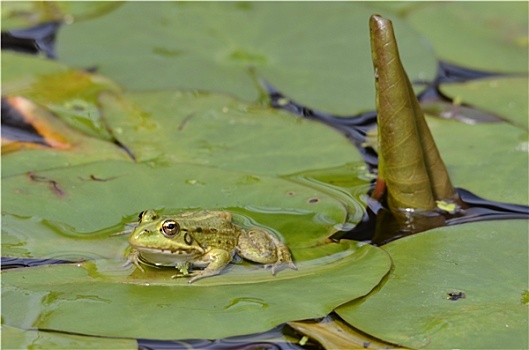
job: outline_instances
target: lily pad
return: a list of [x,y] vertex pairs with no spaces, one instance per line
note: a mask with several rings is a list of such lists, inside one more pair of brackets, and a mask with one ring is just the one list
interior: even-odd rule
[[287,323],[298,332],[318,341],[325,349],[387,349],[396,348],[394,345],[382,342],[379,340],[369,336],[354,329],[333,314],[316,323],[313,321],[297,321]]
[[14,1],[12,2],[3,2],[1,5],[2,31],[23,28],[51,21],[59,21],[71,22],[80,20],[105,13],[122,4],[115,2],[88,2],[66,1],[43,2],[29,1]]
[[[24,256],[65,258],[57,255],[59,251],[71,251],[70,257],[79,254],[80,258],[92,258],[98,251],[94,246],[96,238],[103,245],[122,247],[127,237],[109,237],[110,233],[119,232],[125,223],[136,221],[138,213],[150,208],[172,213],[192,209],[228,209],[249,217],[281,233],[289,244],[307,247],[334,231],[334,226],[342,224],[348,220],[343,198],[337,199],[321,191],[285,180],[247,173],[233,172],[188,164],[153,166],[129,162],[107,161],[37,173],[33,178],[27,175],[14,176],[3,180],[3,213],[12,215],[3,229],[8,238],[3,243],[3,255],[14,256],[33,246],[34,251],[25,251]],[[123,249],[117,249],[110,257],[123,253]],[[28,228],[45,227],[29,233]],[[87,242],[86,246],[79,242]],[[59,242],[61,249],[57,249]]]
[[58,63],[22,54],[8,53],[3,55],[2,70],[7,73],[2,79],[2,96],[23,96],[44,107],[59,117],[70,126],[90,136],[113,142],[113,137],[107,128],[98,105],[97,97],[104,91],[118,93],[121,89],[115,83],[100,75],[74,69]]
[[118,339],[98,337],[92,337],[70,334],[61,334],[56,332],[52,332],[32,330],[24,330],[4,325],[2,325],[2,348],[7,349],[29,349],[33,348],[48,349],[128,349],[133,350],[138,348],[138,344],[135,340],[127,339]]
[[329,168],[357,161],[360,167],[362,160],[360,154],[343,135],[333,129],[314,121],[297,118],[288,113],[261,106],[250,105],[230,97],[216,94],[170,91],[127,93],[123,95],[125,100],[110,94],[100,95],[100,101],[108,123],[121,143],[127,146],[138,161],[147,161],[159,163],[189,163],[212,166],[230,170],[271,175],[284,175],[299,171]]
[[527,184],[529,180],[528,134],[521,129],[505,123],[467,125],[454,121],[428,118],[428,123],[447,168],[454,186],[464,188],[486,199],[503,202],[529,205],[529,199],[527,195]]
[[[168,163],[180,162],[216,166],[228,169],[281,175],[304,170],[332,167],[353,161],[361,162],[361,156],[345,137],[336,131],[317,122],[295,118],[290,114],[267,107],[250,105],[228,96],[171,90],[167,91],[122,94],[115,84],[101,76],[77,71],[63,65],[32,57],[16,54],[8,54],[2,64],[6,72],[2,87],[4,96],[22,96],[38,104],[46,115],[47,123],[55,125],[55,131],[71,141],[72,147],[66,151],[41,151],[21,152],[4,157],[3,176],[115,158],[120,159],[130,159],[127,150],[135,160]],[[50,112],[59,117],[74,130],[64,126]],[[85,134],[80,136],[78,130]]]
[[14,95],[31,89],[32,85],[44,80],[47,75],[63,73],[73,69],[72,68],[54,61],[41,57],[11,52],[2,52],[2,96]]
[[395,241],[383,247],[392,257],[394,266],[387,278],[371,293],[366,297],[337,308],[336,312],[351,325],[371,335],[392,343],[411,348],[528,348],[528,325],[529,306],[524,298],[527,293],[528,282],[528,250],[527,243],[528,221],[495,221],[440,228]]
[[42,219],[40,216],[28,217],[4,213],[2,215],[2,240],[1,244],[3,257],[42,259],[56,259],[69,261],[88,260],[112,257],[116,258],[123,257],[128,245],[126,237],[115,237],[110,235],[123,230],[122,222],[111,227],[94,232],[89,235],[74,232],[69,228],[63,229],[64,225]]
[[[22,97],[13,97],[5,99],[10,106],[17,111],[21,120],[16,120],[11,124],[7,124],[7,117],[3,118],[2,133],[2,177],[6,178],[13,175],[26,174],[33,177],[32,172],[47,169],[51,169],[110,159],[121,160],[131,159],[125,150],[112,143],[87,136],[70,127],[43,108]],[[20,127],[21,123],[24,127]]]
[[[374,109],[374,87],[369,52],[367,18],[379,9],[372,9],[368,4],[345,2],[308,3],[292,2],[213,2],[199,3],[165,2],[153,4],[130,2],[106,15],[63,27],[58,36],[58,56],[65,62],[78,67],[98,66],[100,73],[108,76],[129,89],[142,90],[177,88],[207,90],[227,93],[252,102],[260,100],[263,93],[256,77],[261,77],[295,101],[312,108],[341,115],[348,115]],[[437,65],[430,47],[403,21],[396,19],[395,23],[404,61],[412,81],[433,79]],[[136,28],[143,28],[140,34]]]
[[287,321],[324,316],[337,306],[368,293],[388,271],[391,264],[389,257],[382,249],[353,242],[344,242],[313,248],[317,259],[298,262],[299,271],[280,271],[275,277],[263,269],[256,271],[253,266],[233,265],[223,275],[199,281],[191,286],[183,280],[170,279],[171,270],[131,274],[130,269],[123,269],[118,262],[99,260],[76,265],[55,265],[6,271],[2,275],[3,322],[8,325],[21,328],[40,328],[50,330],[102,336],[163,339],[218,338],[265,331]]
[[529,95],[529,83],[527,78],[517,77],[508,77],[504,78],[496,78],[482,79],[465,83],[443,84],[440,87],[441,91],[461,103],[465,103],[484,110],[494,113],[502,118],[526,131],[529,131],[529,121],[527,112],[529,108],[527,96]]
[[528,57],[527,53],[528,41],[528,2],[489,2],[485,3],[473,2],[433,2],[411,10],[407,17],[407,22],[420,33],[427,37],[439,58],[452,63],[477,70],[483,70],[492,72],[519,73],[528,71]]

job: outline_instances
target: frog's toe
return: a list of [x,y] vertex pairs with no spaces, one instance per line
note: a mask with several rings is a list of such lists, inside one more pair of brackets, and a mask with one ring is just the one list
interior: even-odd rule
[[279,260],[276,262],[277,263],[264,265],[265,269],[270,269],[273,276],[275,276],[276,272],[277,272],[283,269],[288,266],[290,268],[297,271],[297,267],[292,260],[286,260],[288,261],[283,260]]
[[200,279],[217,275],[221,272],[219,271],[214,271],[205,269],[205,270],[202,271],[197,273],[190,274],[195,276],[190,279],[189,278],[188,284],[190,284]]
[[288,265],[288,267],[294,270],[297,270],[297,267],[293,261],[291,255],[287,247],[281,247],[283,248],[278,250],[278,259],[275,265],[278,266]]
[[190,274],[184,275],[184,274],[179,272],[179,273],[172,275],[171,278],[174,279],[184,277],[188,277],[189,275]]
[[[197,277],[200,278],[200,272],[186,272],[188,273],[183,272],[179,272],[171,276],[172,280],[173,279],[185,277],[192,277],[188,282],[189,283],[193,283],[191,282],[197,279]],[[194,275],[196,277],[193,277]]]
[[145,271],[141,265],[139,255],[139,253],[135,250],[130,253],[125,262],[122,266],[125,267],[129,267],[127,266],[133,265],[137,268],[142,272],[146,272]]

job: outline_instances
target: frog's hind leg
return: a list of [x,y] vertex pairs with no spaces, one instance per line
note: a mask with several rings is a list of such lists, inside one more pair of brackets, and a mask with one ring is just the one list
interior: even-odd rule
[[272,234],[264,229],[255,227],[247,231],[243,231],[240,235],[237,247],[237,253],[244,258],[259,263],[265,264],[265,267],[270,267],[273,275],[275,276],[276,268],[286,264],[292,269],[298,270],[293,261],[289,250],[284,243],[283,243]]

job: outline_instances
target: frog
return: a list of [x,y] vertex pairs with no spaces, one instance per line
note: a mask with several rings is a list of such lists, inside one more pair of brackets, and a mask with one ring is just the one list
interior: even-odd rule
[[[168,215],[161,215],[154,210],[150,209],[140,213],[138,223],[129,236],[130,253],[127,262],[135,265],[139,270],[144,271],[142,264],[149,265],[174,267],[179,271],[171,278],[190,277],[189,284],[201,279],[220,274],[227,265],[238,257],[254,262],[262,264],[275,275],[277,270],[285,265],[292,269],[297,270],[288,247],[271,232],[261,227],[252,227],[247,229],[234,223],[231,212],[219,210],[194,210]],[[204,269],[189,271],[192,266]]]

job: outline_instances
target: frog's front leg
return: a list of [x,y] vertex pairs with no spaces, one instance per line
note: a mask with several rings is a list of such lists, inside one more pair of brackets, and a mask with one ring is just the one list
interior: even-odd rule
[[240,235],[237,247],[237,253],[242,257],[249,260],[260,263],[265,264],[265,267],[271,267],[272,274],[275,275],[275,269],[287,263],[291,269],[298,270],[292,259],[291,254],[287,246],[269,232],[260,228],[253,228],[247,231],[243,230]]
[[[218,248],[213,248],[207,252],[203,255],[194,261],[193,260],[193,264],[198,265],[207,265],[204,270],[200,271],[194,271],[186,276],[195,276],[189,279],[188,283],[192,283],[197,280],[207,277],[213,276],[218,274],[231,262],[232,258],[232,253],[226,250]],[[178,277],[183,276],[180,274],[172,277]]]
[[134,265],[143,272],[145,272],[142,266],[141,267],[141,262],[139,252],[138,250],[131,248],[128,255],[126,262],[122,265],[125,267],[129,266],[132,264]]

